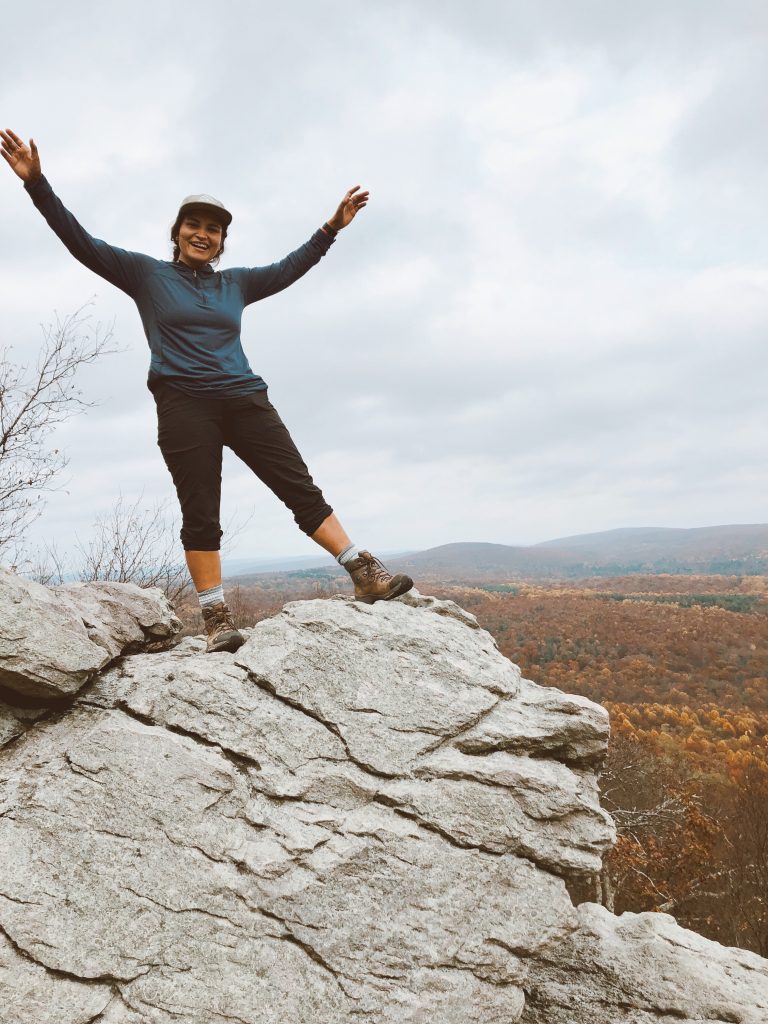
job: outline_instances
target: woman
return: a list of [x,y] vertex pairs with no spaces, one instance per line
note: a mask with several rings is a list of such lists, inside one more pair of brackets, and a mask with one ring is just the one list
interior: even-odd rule
[[89,235],[55,195],[43,173],[34,139],[27,146],[10,128],[0,132],[2,155],[54,232],[77,260],[128,294],[138,307],[151,352],[148,385],[156,401],[158,416],[158,443],[175,485],[182,512],[181,538],[190,574],[199,598],[208,638],[207,651],[236,651],[245,640],[235,627],[225,601],[221,580],[219,512],[223,445],[229,446],[292,511],[299,527],[340,562],[351,575],[357,599],[367,603],[395,598],[412,588],[412,580],[404,575],[392,576],[377,558],[354,545],[311,477],[284,424],[268,399],[266,382],[251,370],[239,340],[243,307],[288,287],[317,263],[367,202],[369,193],[353,186],[345,195],[334,214],[301,247],[271,266],[213,270],[223,251],[232,216],[220,201],[208,195],[186,196],[170,232],[174,248],[171,262],[119,249]]

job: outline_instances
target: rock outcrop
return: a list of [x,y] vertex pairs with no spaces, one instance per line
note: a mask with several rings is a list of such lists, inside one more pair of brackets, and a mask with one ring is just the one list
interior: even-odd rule
[[[758,1021],[768,1002],[768,962],[686,933],[663,915],[614,916],[591,904],[573,907],[565,881],[595,872],[614,839],[612,820],[599,805],[598,775],[609,737],[606,711],[589,701],[527,682],[470,614],[453,604],[414,594],[368,607],[345,598],[296,602],[247,631],[247,643],[235,654],[206,655],[201,639],[186,639],[168,652],[123,654],[99,642],[107,665],[56,676],[56,692],[71,695],[47,712],[11,707],[0,768],[0,1024],[128,1024],[176,1022],[434,1024],[663,1020]],[[132,616],[145,639],[160,627],[130,612],[100,618],[100,635],[125,636]],[[707,995],[698,977],[716,982],[721,971],[720,1004]],[[16,692],[26,693],[17,660],[9,670]],[[679,991],[664,989],[668,963]],[[34,666],[31,687],[45,675]]]
[[764,1024],[768,1019],[768,961],[751,952],[724,947],[678,926],[671,916],[659,913],[613,915],[597,904],[587,903],[578,906],[578,928],[546,956],[533,961],[526,982],[526,1007],[522,1019],[523,1024],[593,1024],[597,1021],[643,1024],[707,1022],[711,1024]]
[[28,697],[54,698],[72,695],[90,678],[121,654],[140,648],[147,642],[171,637],[182,628],[160,589],[142,589],[132,584],[107,583],[75,584],[51,588],[25,580],[0,568],[0,687]]

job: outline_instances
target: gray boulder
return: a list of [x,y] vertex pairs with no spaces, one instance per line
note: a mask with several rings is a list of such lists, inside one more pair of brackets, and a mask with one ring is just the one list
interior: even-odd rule
[[578,906],[578,927],[565,940],[548,949],[547,957],[533,960],[526,984],[527,996],[523,1024],[593,1024],[597,1020],[620,1024],[655,1024],[659,1022],[725,1024],[764,1024],[768,1019],[768,961],[749,951],[727,948],[682,928],[668,914],[652,913],[614,915],[599,905],[588,903]]
[[[0,1023],[201,1024],[311,1024],[452,1024],[579,1021],[582,1003],[600,1021],[646,1022],[623,1012],[647,988],[663,994],[663,957],[645,955],[649,933],[618,924],[609,943],[588,933],[588,911],[572,907],[565,881],[597,870],[614,837],[613,823],[599,805],[598,775],[608,740],[608,714],[595,704],[526,682],[471,615],[454,604],[413,593],[398,601],[366,607],[346,598],[297,602],[246,632],[247,642],[236,654],[206,655],[200,638],[187,638],[167,652],[126,655],[80,684],[72,706],[49,713],[1,705],[0,818]],[[745,963],[757,978],[764,962],[709,943],[717,952],[689,957],[679,974],[694,994],[709,969],[730,971],[742,992]],[[757,1014],[762,996],[758,990],[735,1004]],[[562,1009],[570,985],[578,1002],[569,1018]],[[758,1017],[718,1017],[752,1024]]]
[[73,584],[51,588],[23,579],[0,568],[0,687],[26,697],[45,698],[65,697],[74,693],[97,672],[126,651],[139,649],[144,643],[172,637],[182,627],[160,589],[143,589],[133,584],[107,583]]

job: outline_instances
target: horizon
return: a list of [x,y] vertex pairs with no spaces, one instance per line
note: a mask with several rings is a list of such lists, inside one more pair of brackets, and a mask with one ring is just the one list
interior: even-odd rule
[[[528,549],[573,539],[592,537],[604,537],[611,534],[652,531],[665,532],[694,532],[698,531],[739,529],[739,527],[760,527],[768,529],[768,523],[731,523],[688,528],[648,526],[642,527],[625,527],[604,531],[596,531],[548,539],[531,545],[506,544],[492,541],[454,541],[419,549],[394,549],[380,552],[382,559],[394,559],[423,554],[445,547],[474,546],[490,546],[517,549]],[[318,551],[317,555],[295,556],[286,555],[269,558],[245,557],[221,559],[224,576],[234,580],[239,575],[247,575],[280,571],[291,572],[289,567],[292,563],[297,570],[327,566],[332,569],[337,567],[329,554]]]

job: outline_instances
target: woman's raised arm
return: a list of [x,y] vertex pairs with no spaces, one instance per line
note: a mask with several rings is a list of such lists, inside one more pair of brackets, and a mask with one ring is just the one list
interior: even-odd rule
[[123,250],[91,236],[61,202],[42,173],[39,154],[33,138],[27,146],[11,129],[0,130],[2,156],[17,176],[23,180],[25,189],[49,225],[76,259],[97,274],[135,298],[145,277],[159,261],[143,254]]
[[244,293],[246,305],[283,290],[300,278],[325,255],[338,232],[351,223],[358,211],[368,203],[369,191],[359,192],[360,185],[351,188],[345,194],[333,215],[313,235],[305,244],[281,260],[271,265],[251,268],[245,271]]

